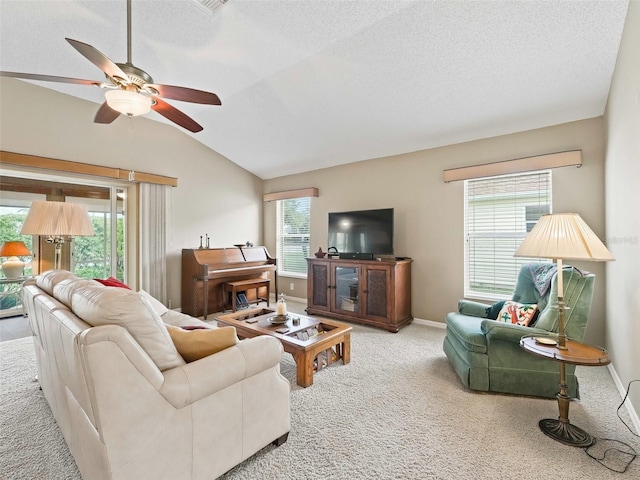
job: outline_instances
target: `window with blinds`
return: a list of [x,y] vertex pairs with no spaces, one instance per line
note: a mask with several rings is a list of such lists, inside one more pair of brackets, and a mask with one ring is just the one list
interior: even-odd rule
[[510,298],[521,264],[529,263],[531,259],[512,257],[521,242],[543,214],[551,213],[551,170],[470,180],[465,180],[465,296],[499,299]]
[[310,207],[310,197],[302,197],[282,200],[278,200],[276,205],[277,217],[276,249],[278,274],[286,276],[307,278],[307,264],[305,259],[309,257]]

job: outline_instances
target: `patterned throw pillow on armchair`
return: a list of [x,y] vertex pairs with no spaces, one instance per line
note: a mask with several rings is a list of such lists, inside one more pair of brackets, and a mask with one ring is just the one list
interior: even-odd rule
[[505,301],[503,306],[498,315],[496,320],[501,322],[515,324],[523,326],[532,326],[534,318],[535,318],[538,311],[536,304],[523,304],[512,301]]

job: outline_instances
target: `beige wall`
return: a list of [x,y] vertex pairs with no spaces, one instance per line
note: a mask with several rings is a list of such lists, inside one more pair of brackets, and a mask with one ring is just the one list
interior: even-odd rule
[[167,274],[168,296],[174,309],[180,305],[181,248],[198,248],[200,235],[209,234],[211,247],[229,246],[249,240],[257,244],[262,243],[262,181],[215,152],[205,147],[178,128],[139,117],[133,119],[133,129],[129,120],[123,117],[108,125],[94,124],[93,120],[98,104],[54,92],[48,89],[12,79],[0,79],[0,149],[13,152],[142,171],[178,178],[178,187],[171,189],[171,211],[167,226],[168,248]]
[[[629,3],[627,18],[611,88],[605,117],[607,136],[606,161],[606,210],[607,222],[606,229],[609,247],[616,260],[607,264],[607,287],[606,344],[616,371],[624,388],[631,380],[640,379],[640,260],[640,61],[640,1],[634,0]],[[635,412],[640,412],[640,384],[636,383],[632,386],[630,396]]]
[[[583,155],[583,168],[567,167],[553,170],[553,208],[555,212],[578,212],[599,236],[604,237],[604,126],[603,117],[483,140],[341,166],[265,181],[265,193],[304,187],[319,187],[320,196],[311,200],[311,250],[315,251],[320,246],[327,250],[327,212],[335,211],[393,207],[395,211],[395,254],[412,257],[412,310],[415,318],[442,322],[447,312],[452,311],[463,294],[464,263],[463,182],[445,184],[442,180],[443,169],[581,148]],[[597,263],[584,264],[573,262],[579,267],[594,272],[597,277],[592,313],[586,336],[587,341],[604,344],[605,284],[605,266]],[[265,239],[270,250],[275,251],[275,203],[265,204]],[[291,295],[306,298],[306,282],[292,280],[298,288]],[[282,278],[280,285],[288,289],[290,280]]]

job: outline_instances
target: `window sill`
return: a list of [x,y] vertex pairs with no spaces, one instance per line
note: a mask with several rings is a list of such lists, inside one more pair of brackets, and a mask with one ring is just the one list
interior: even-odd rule
[[290,278],[307,280],[308,276],[305,274],[300,274],[284,272],[282,273],[279,272],[278,275],[279,278]]
[[511,298],[510,296],[502,295],[496,295],[473,293],[469,292],[465,292],[463,298],[466,299],[476,301],[493,303],[504,300],[510,300]]

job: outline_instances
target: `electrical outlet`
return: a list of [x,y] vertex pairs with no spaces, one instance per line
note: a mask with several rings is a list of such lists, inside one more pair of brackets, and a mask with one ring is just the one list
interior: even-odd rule
[[171,309],[172,309],[172,302],[170,298],[168,301],[168,308]]
[[294,283],[290,283],[290,290],[292,290],[293,292],[294,288]]

